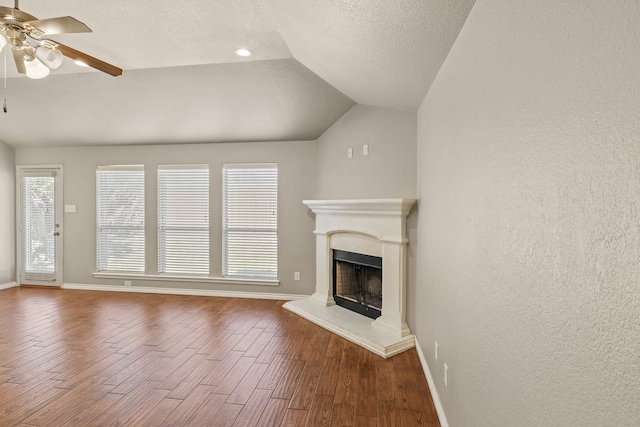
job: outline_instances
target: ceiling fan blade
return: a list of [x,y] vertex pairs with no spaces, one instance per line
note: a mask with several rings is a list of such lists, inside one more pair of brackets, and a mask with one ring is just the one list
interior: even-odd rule
[[122,74],[122,69],[98,59],[65,45],[61,44],[58,42],[53,42],[58,50],[65,56],[71,59],[83,62],[87,65],[113,76],[118,76]]
[[22,74],[26,74],[26,68],[24,62],[24,54],[22,50],[19,50],[11,49],[16,64],[17,70],[18,72]]
[[49,35],[52,34],[81,33],[92,32],[92,30],[85,24],[70,16],[60,17],[29,21],[24,23],[34,28],[43,34]]
[[0,16],[17,20],[23,22],[36,20],[38,19],[34,16],[15,8],[0,6]]

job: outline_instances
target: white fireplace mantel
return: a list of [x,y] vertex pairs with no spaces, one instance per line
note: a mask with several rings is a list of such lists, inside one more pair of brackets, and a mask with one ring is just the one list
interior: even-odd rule
[[[310,200],[303,201],[316,215],[316,288],[314,294],[307,298],[286,303],[284,307],[386,358],[413,347],[414,338],[406,322],[406,245],[408,241],[406,234],[406,219],[416,200],[399,198],[395,199]],[[374,320],[335,305],[332,280],[333,274],[332,249],[337,249],[382,257],[382,303],[381,316]]]

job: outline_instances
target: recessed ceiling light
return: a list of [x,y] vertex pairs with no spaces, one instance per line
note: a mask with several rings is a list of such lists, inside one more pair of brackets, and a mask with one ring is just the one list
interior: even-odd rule
[[73,62],[75,63],[75,64],[82,67],[88,67],[89,65],[79,60],[77,60]]
[[241,48],[236,50],[235,51],[236,55],[243,57],[248,57],[253,55],[252,51],[251,51],[247,49]]

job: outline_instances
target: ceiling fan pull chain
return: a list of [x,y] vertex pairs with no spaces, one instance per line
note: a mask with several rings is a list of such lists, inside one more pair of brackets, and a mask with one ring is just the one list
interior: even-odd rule
[[3,109],[4,113],[7,113],[7,100],[6,96],[7,90],[7,66],[6,51],[5,49],[4,56],[4,100]]

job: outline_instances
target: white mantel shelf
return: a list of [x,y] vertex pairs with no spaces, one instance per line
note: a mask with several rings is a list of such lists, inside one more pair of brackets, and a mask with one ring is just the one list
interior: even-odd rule
[[[406,322],[406,245],[408,241],[406,234],[406,217],[416,203],[415,199],[396,198],[390,199],[310,200],[303,201],[316,215],[316,292],[309,297],[285,303],[285,308],[385,358],[392,356],[415,346],[415,340]],[[332,250],[337,249],[382,257],[382,303],[381,316],[374,320],[336,305],[333,296],[332,275],[333,263]]]
[[371,215],[375,216],[380,215],[393,215],[406,217],[415,204],[416,200],[414,199],[394,198],[396,199],[358,199],[336,200],[304,200],[303,203],[309,207],[315,214],[350,214],[348,213]]

